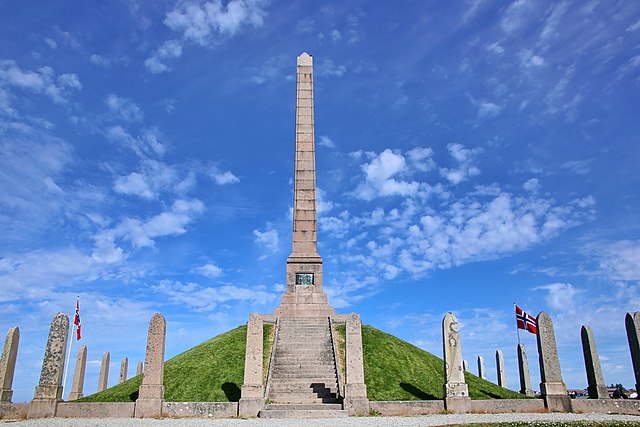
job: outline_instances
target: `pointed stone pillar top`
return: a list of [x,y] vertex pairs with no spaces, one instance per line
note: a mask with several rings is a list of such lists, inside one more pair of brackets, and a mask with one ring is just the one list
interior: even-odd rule
[[313,60],[312,56],[305,52],[303,52],[297,59],[297,65],[300,66],[312,66],[313,64]]

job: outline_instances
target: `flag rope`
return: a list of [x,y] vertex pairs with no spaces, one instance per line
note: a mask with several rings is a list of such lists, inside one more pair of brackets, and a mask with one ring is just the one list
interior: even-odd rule
[[[69,343],[67,352],[66,356],[66,360],[63,379],[63,387],[62,392],[64,397],[65,390],[69,364],[71,354],[71,350],[75,328],[77,328],[75,321],[71,323],[71,332],[69,335]],[[77,298],[76,309],[77,311],[79,296]],[[75,319],[75,312],[74,310],[74,321]]]

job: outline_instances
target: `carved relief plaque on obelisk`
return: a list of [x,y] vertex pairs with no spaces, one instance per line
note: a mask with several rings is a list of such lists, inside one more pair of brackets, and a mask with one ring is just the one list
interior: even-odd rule
[[282,303],[274,312],[285,317],[322,317],[335,314],[334,310],[328,303],[327,297],[322,288],[322,260],[317,250],[316,191],[314,123],[313,88],[313,64],[312,57],[306,53],[302,53],[297,59],[297,82],[294,198],[293,217],[293,240],[292,251],[287,260],[286,275],[286,291],[282,298]]

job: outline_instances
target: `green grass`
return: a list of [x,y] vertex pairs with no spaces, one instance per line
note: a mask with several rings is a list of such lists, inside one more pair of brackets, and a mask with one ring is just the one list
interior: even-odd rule
[[[215,402],[238,401],[243,380],[246,337],[246,326],[242,326],[215,337],[166,361],[164,375],[165,401],[192,401]],[[406,342],[369,326],[363,326],[363,341],[365,376],[369,400],[419,400],[442,399],[443,363],[441,359]],[[86,402],[123,402],[136,400],[142,377],[136,376],[123,383],[79,400]],[[471,399],[512,398],[524,398],[520,394],[500,387],[470,374],[465,373]],[[263,337],[264,361],[264,379],[267,371],[274,332],[273,325],[265,324]],[[338,351],[342,356],[345,330],[343,325],[336,325]]]
[[[372,327],[363,325],[363,340],[365,381],[369,400],[430,400],[443,398],[444,369],[443,360],[406,342]],[[511,391],[479,378],[467,372],[465,378],[469,388],[469,394],[472,399],[503,399],[524,398],[521,394]]]

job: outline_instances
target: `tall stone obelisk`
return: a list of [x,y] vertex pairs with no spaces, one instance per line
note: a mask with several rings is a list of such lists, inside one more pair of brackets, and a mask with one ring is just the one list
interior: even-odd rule
[[305,52],[297,58],[297,85],[296,120],[294,199],[293,216],[293,243],[292,251],[287,260],[286,275],[286,290],[281,304],[274,312],[284,317],[322,317],[335,314],[334,310],[328,303],[328,299],[322,288],[322,260],[317,250],[316,188],[314,127],[313,84],[313,61],[311,56]]

